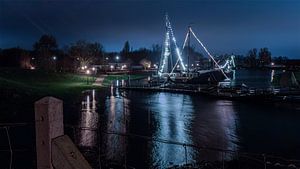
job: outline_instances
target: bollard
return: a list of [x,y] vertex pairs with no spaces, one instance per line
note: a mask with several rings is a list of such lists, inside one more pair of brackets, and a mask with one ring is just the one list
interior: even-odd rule
[[91,169],[91,167],[77,148],[68,136],[64,135],[63,116],[63,103],[61,100],[51,97],[45,97],[35,103],[35,115],[36,141],[37,163],[37,169],[86,169]]
[[60,100],[53,97],[45,97],[34,103],[36,104],[35,105],[35,117],[36,141],[37,163],[37,169],[53,169],[53,167],[51,161],[51,140],[56,137],[61,136],[64,134],[63,123],[63,102]]

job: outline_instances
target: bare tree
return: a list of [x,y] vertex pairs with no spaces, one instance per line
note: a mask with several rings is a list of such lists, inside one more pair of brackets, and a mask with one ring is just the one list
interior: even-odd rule
[[98,63],[103,61],[104,54],[104,50],[103,46],[99,43],[96,42],[94,43],[87,42],[83,40],[80,40],[70,46],[68,51],[70,56],[76,60],[77,60],[78,64],[79,67],[92,65],[98,62]]

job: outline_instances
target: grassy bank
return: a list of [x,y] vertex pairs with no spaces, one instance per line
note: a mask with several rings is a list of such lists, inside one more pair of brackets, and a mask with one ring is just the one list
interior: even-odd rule
[[64,97],[68,95],[78,94],[80,92],[87,89],[91,88],[94,78],[81,75],[61,73],[50,73],[39,71],[28,70],[8,69],[1,69],[0,74],[0,89],[5,93],[9,93],[11,92],[19,94],[34,95],[39,96],[48,95],[52,95],[60,97]]

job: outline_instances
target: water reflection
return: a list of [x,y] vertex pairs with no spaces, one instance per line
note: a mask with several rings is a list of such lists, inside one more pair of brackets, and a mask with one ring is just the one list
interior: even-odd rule
[[[145,140],[138,140],[139,143],[133,141],[129,142],[129,138],[110,134],[105,136],[104,145],[106,158],[120,163],[125,163],[126,155],[135,160],[140,159],[145,162],[149,161],[147,165],[165,167],[175,164],[180,164],[191,163],[205,159],[208,160],[220,160],[222,157],[222,153],[214,151],[208,151],[191,147],[187,147],[187,157],[185,157],[185,149],[182,145],[170,144],[167,142],[191,144],[203,147],[235,150],[239,149],[236,144],[238,141],[236,134],[236,116],[233,107],[232,101],[224,101],[208,100],[200,97],[181,94],[161,93],[124,92],[120,92],[112,86],[110,89],[110,94],[106,99],[106,107],[107,119],[105,123],[107,123],[107,131],[112,131],[122,133],[128,133],[148,136],[156,140],[149,143]],[[144,155],[136,154],[136,150],[129,149],[142,142],[146,142],[146,146],[142,145],[140,152]],[[149,117],[150,119],[150,129],[149,126]],[[136,161],[133,165],[137,165]]]
[[[107,129],[106,127],[107,132],[126,133],[127,133],[127,123],[129,123],[129,119],[128,117],[129,113],[127,109],[128,107],[129,101],[126,97],[126,93],[122,93],[125,95],[120,95],[120,93],[117,88],[111,86],[110,91],[110,95],[108,96],[107,97],[105,105],[106,105],[107,119],[106,124],[107,122]],[[105,154],[107,159],[110,160],[120,163],[125,161],[124,160],[126,155],[127,138],[125,137],[120,136],[112,134],[107,134],[104,139],[105,149]],[[119,84],[118,80],[117,82],[116,81],[117,85]]]
[[78,127],[79,125],[78,140],[78,145],[82,147],[96,147],[97,145],[97,132],[99,119],[98,114],[96,111],[96,107],[95,90],[92,90],[92,92],[87,92],[85,95],[85,100],[82,101],[82,105],[79,122]]
[[[157,139],[162,139],[175,142],[184,143],[191,143],[190,127],[190,122],[194,116],[193,114],[194,110],[191,104],[191,100],[190,96],[186,95],[173,94],[167,93],[159,93],[151,96],[151,108],[155,114],[154,115],[155,120],[156,124],[154,131],[153,137]],[[165,166],[172,164],[181,164],[185,163],[185,151],[184,147],[179,145],[169,144],[157,142],[153,142],[152,155],[152,162],[154,165]],[[194,152],[190,151],[187,158],[191,162],[193,153]]]
[[[246,103],[237,101],[221,100],[213,99],[196,95],[192,95],[165,93],[158,93],[131,91],[120,91],[112,85],[105,93],[98,92],[95,94],[101,96],[103,100],[101,106],[103,110],[96,109],[97,103],[92,92],[88,93],[84,96],[80,120],[80,126],[87,127],[94,127],[98,125],[99,121],[98,112],[101,116],[101,131],[110,132],[134,134],[134,137],[123,136],[111,134],[101,134],[101,151],[106,161],[112,161],[122,165],[127,164],[136,168],[165,168],[171,165],[185,164],[185,150],[182,145],[170,144],[167,141],[191,144],[207,149],[201,149],[193,147],[187,149],[187,163],[201,162],[203,160],[221,160],[224,155],[220,152],[216,151],[208,150],[208,148],[216,148],[236,151],[240,150],[250,152],[269,152],[270,155],[275,151],[280,154],[283,151],[290,152],[295,149],[290,147],[285,138],[292,138],[289,142],[293,141],[293,145],[297,145],[300,139],[296,129],[294,128],[299,128],[298,121],[299,117],[294,114],[287,116],[288,111],[279,109],[273,106],[256,103]],[[256,86],[265,86],[270,84],[270,77],[273,73],[270,71],[253,71],[252,73],[241,71],[237,71],[237,76],[235,81],[242,82]],[[82,146],[94,146],[96,141],[97,133],[93,131],[89,131],[81,130],[79,139]],[[142,135],[147,137],[140,138],[136,138],[137,135]],[[120,86],[124,82],[117,82]],[[226,154],[227,159],[231,156]]]

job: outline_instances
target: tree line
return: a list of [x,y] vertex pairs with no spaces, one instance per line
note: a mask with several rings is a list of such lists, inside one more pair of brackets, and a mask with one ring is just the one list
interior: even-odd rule
[[[79,40],[76,42],[61,48],[59,48],[56,39],[51,35],[42,35],[38,41],[33,44],[32,50],[27,50],[18,47],[6,49],[0,49],[0,67],[17,67],[29,69],[38,69],[48,71],[73,72],[78,71],[82,66],[99,65],[103,65],[114,62],[125,63],[136,65],[153,64],[159,64],[161,53],[162,55],[162,46],[157,44],[152,45],[151,48],[142,48],[135,50],[132,49],[128,41],[126,41],[122,50],[118,52],[106,52],[102,44],[97,42],[91,42],[83,40]],[[268,48],[262,48],[258,50],[255,48],[250,50],[246,55],[237,55],[236,60],[237,66],[254,68],[259,67],[263,67],[270,64],[272,60],[278,64],[283,64],[289,59],[286,57],[272,57],[271,53]],[[187,55],[189,55],[190,63],[206,64],[208,60],[204,55],[196,50],[195,47],[184,48],[182,52],[185,64],[187,62]],[[221,60],[230,56],[229,54],[224,54],[215,57],[219,60]],[[116,56],[120,57],[116,61]]]

